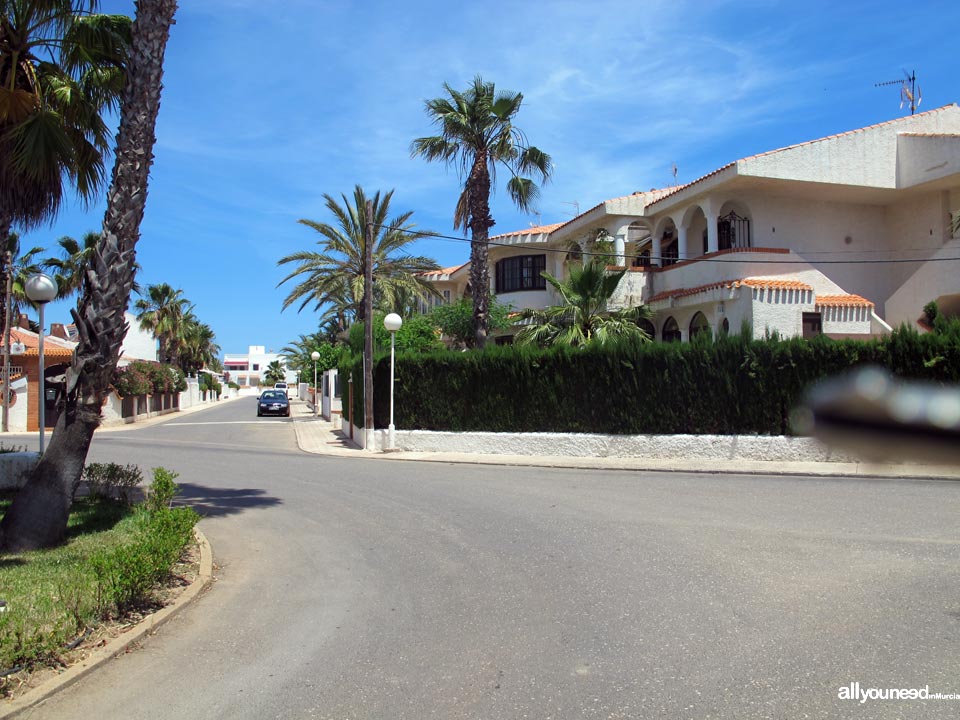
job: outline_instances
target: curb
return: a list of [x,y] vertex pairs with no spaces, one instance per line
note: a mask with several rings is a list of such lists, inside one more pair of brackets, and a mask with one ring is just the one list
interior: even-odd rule
[[932,465],[902,465],[860,461],[851,462],[829,461],[762,461],[713,459],[697,463],[680,460],[624,457],[520,455],[433,451],[389,451],[367,452],[357,446],[347,447],[325,426],[318,434],[310,428],[312,420],[297,419],[294,423],[298,447],[305,453],[330,457],[385,461],[424,462],[489,466],[523,467],[632,472],[677,472],[703,474],[725,474],[800,477],[822,479],[841,478],[960,481],[960,469],[954,466]]
[[108,661],[125,653],[194,601],[212,580],[213,553],[209,541],[199,529],[195,528],[194,532],[200,549],[200,565],[198,577],[173,603],[150,615],[129,631],[120,636],[107,641],[105,645],[92,652],[90,656],[81,662],[66,669],[63,673],[31,690],[0,709],[0,720],[19,716],[23,712],[37,706],[61,690],[75,683]]

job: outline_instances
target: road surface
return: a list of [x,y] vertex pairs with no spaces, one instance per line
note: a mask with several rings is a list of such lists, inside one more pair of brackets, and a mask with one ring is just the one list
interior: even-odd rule
[[352,720],[642,718],[956,718],[960,700],[841,700],[842,687],[916,689],[960,694],[960,573],[958,529],[960,483],[924,481],[669,474],[433,464],[308,455],[298,450],[290,420],[257,418],[252,397],[143,429],[97,433],[90,460],[165,466],[179,473],[185,496],[205,517],[200,526],[212,543],[217,565],[213,587],[136,651],[113,661],[25,716],[56,719],[313,718]]

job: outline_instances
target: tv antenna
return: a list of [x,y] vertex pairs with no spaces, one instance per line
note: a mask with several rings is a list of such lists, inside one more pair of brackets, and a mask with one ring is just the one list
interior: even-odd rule
[[566,201],[561,203],[573,206],[575,211],[573,217],[578,217],[580,214],[580,206],[578,201]]
[[676,162],[672,162],[672,167],[673,185],[676,186],[678,185],[677,177],[678,175],[678,166]]
[[904,69],[904,78],[899,80],[893,80],[884,82],[876,83],[875,87],[899,85],[900,89],[901,101],[900,107],[902,110],[905,104],[909,104],[911,115],[915,113],[916,109],[920,104],[922,100],[922,93],[921,89],[916,82],[916,75],[915,70],[908,74]]

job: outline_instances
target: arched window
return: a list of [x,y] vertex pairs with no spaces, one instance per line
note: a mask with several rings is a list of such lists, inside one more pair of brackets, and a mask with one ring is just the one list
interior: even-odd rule
[[726,215],[719,217],[717,222],[718,238],[718,249],[722,250],[751,247],[750,226],[749,218],[738,215],[734,210]]
[[689,336],[690,340],[702,333],[709,335],[711,333],[711,329],[706,317],[702,312],[697,312],[692,319],[689,326]]
[[640,319],[637,324],[647,335],[651,340],[655,339],[656,333],[653,323],[648,320],[644,319]]
[[725,316],[721,325],[721,333],[724,335],[729,335],[730,326],[729,321]]
[[664,342],[679,342],[681,339],[681,333],[677,322],[671,315],[665,322],[662,329],[661,337]]

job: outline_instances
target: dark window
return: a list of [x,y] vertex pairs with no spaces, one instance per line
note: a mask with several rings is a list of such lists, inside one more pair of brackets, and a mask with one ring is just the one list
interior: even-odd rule
[[711,334],[711,329],[709,323],[702,312],[697,312],[692,319],[689,328],[689,338],[692,339],[702,333]]
[[804,338],[811,338],[822,334],[822,317],[820,313],[805,313],[802,314],[802,332]]
[[546,255],[529,255],[506,258],[496,263],[496,293],[512,292],[522,290],[545,290],[546,282],[541,273],[545,272],[546,262]]
[[681,339],[681,333],[677,322],[673,317],[669,317],[664,324],[661,334],[661,337],[664,342],[679,342]]
[[751,247],[750,230],[750,223],[749,218],[743,217],[732,211],[728,215],[718,218],[718,250],[746,248]]
[[676,236],[673,230],[664,231],[661,241],[661,266],[666,267],[675,264],[678,260],[678,244]]

